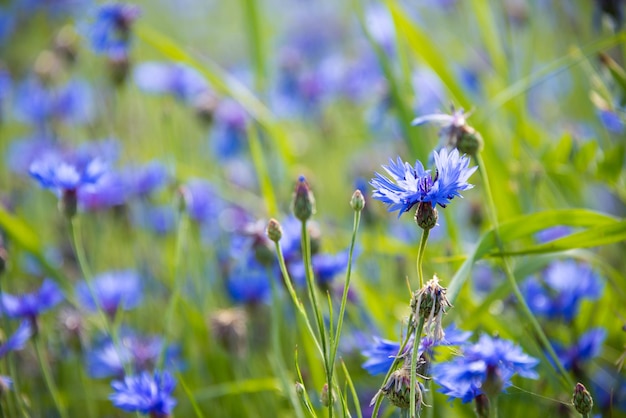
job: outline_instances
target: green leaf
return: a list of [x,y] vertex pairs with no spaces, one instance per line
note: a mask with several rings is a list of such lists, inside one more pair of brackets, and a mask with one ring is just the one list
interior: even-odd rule
[[[539,252],[562,251],[569,249],[603,245],[614,242],[626,234],[625,221],[618,221],[609,215],[582,209],[564,209],[547,211],[523,216],[513,220],[505,222],[500,225],[499,231],[502,241],[505,246],[518,239],[532,236],[537,232],[555,226],[565,226],[590,228],[590,230],[571,235],[540,246],[546,246]],[[493,252],[499,252],[493,229],[483,234],[474,250],[463,263],[452,279],[448,288],[448,295],[450,302],[454,303],[463,285],[471,273],[473,264],[478,260]],[[580,242],[584,238],[588,242]]]

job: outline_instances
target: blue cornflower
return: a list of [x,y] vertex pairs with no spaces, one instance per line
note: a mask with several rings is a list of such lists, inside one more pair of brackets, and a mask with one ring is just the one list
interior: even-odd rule
[[122,176],[127,186],[128,193],[138,197],[143,197],[149,195],[167,184],[169,180],[169,174],[166,167],[160,161],[153,161],[141,166],[134,165],[127,168],[122,172]]
[[549,228],[545,229],[535,234],[536,239],[541,243],[544,243],[558,239],[568,235],[572,232],[572,228],[565,226],[556,226]]
[[7,353],[11,351],[15,351],[19,350],[23,348],[26,342],[33,334],[33,330],[31,322],[27,321],[23,321],[13,335],[7,339],[5,343],[0,346],[0,357],[4,357]]
[[235,101],[226,99],[221,102],[214,115],[214,125],[210,135],[210,145],[216,157],[222,159],[229,159],[238,155],[246,143],[247,139],[247,126],[249,118],[242,106]]
[[141,302],[142,296],[142,291],[139,277],[136,272],[129,270],[122,271],[113,271],[101,274],[93,278],[91,285],[91,289],[98,300],[98,305],[95,302],[87,283],[83,281],[78,283],[76,287],[76,295],[77,299],[84,308],[93,312],[97,311],[99,305],[104,312],[111,317],[114,317],[118,309],[128,310],[134,308]]
[[106,165],[99,159],[92,159],[86,164],[80,165],[70,161],[66,161],[55,154],[48,154],[32,163],[29,170],[30,175],[38,181],[42,187],[51,189],[59,195],[67,191],[75,191],[84,185],[95,184],[106,171]]
[[46,279],[39,290],[32,293],[28,293],[16,296],[4,293],[0,296],[1,304],[0,308],[2,313],[10,318],[20,318],[34,320],[40,314],[52,308],[62,301],[64,297],[58,285],[50,279]]
[[539,375],[532,369],[538,364],[538,360],[524,353],[521,348],[510,341],[498,338],[482,335],[477,343],[462,347],[462,356],[458,356],[448,362],[435,364],[432,370],[433,379],[441,386],[440,392],[448,395],[450,399],[459,398],[465,403],[470,401],[480,394],[495,395],[505,388],[511,385],[510,379],[516,373],[524,377],[536,379]]
[[552,262],[545,271],[543,283],[533,276],[521,284],[522,292],[533,313],[552,319],[562,318],[570,322],[577,316],[581,302],[585,299],[594,300],[600,297],[603,288],[603,284],[599,277],[595,274],[589,265],[578,263],[572,260]]
[[624,121],[620,116],[618,112],[606,109],[602,109],[597,112],[600,119],[605,128],[611,133],[620,135],[624,133],[626,125]]
[[231,298],[235,303],[244,304],[254,304],[263,302],[267,300],[271,293],[270,278],[264,268],[254,260],[252,258],[250,261],[239,264],[230,275],[227,281],[227,290]]
[[122,205],[126,203],[130,194],[126,183],[119,173],[110,171],[106,173],[94,184],[88,184],[80,188],[78,192],[78,201],[79,207],[85,210],[92,211],[104,209]]
[[130,30],[132,23],[140,16],[140,10],[138,6],[130,4],[120,3],[108,3],[99,7],[93,22],[85,27],[84,31],[91,44],[92,49],[97,53],[105,54],[111,56],[119,56],[127,55],[130,43]]
[[[124,329],[119,339],[119,345],[115,345],[111,339],[107,337],[96,343],[96,347],[87,353],[87,369],[90,376],[97,378],[124,376],[125,366],[129,366],[133,371],[138,372],[151,370],[155,367],[164,348],[164,339],[158,336],[146,336],[135,334],[132,330]],[[176,369],[181,366],[179,345],[165,346],[164,363],[167,367]]]
[[403,161],[398,157],[396,162],[390,159],[390,166],[382,166],[392,179],[377,173],[370,183],[376,189],[372,197],[385,203],[389,206],[389,211],[398,211],[399,215],[410,210],[413,206],[421,202],[430,202],[433,207],[437,204],[444,208],[450,203],[451,199],[457,196],[461,197],[460,192],[472,188],[471,184],[466,182],[478,167],[468,167],[470,161],[468,157],[460,155],[458,150],[449,151],[444,148],[434,153],[434,157],[436,169],[435,176],[432,176],[430,170],[426,170],[420,161],[416,161],[415,167]]
[[578,369],[582,363],[589,361],[599,355],[602,348],[603,343],[607,336],[607,331],[602,328],[593,328],[582,335],[579,340],[569,347],[563,347],[554,343],[554,348],[558,356],[561,363],[566,370]]
[[[347,268],[349,257],[349,251],[345,250],[339,253],[335,254],[318,253],[311,257],[312,268],[317,285],[324,289],[328,288],[331,281],[339,274],[343,273]],[[289,264],[289,270],[295,283],[305,283],[306,273],[303,261],[296,261]]]
[[144,62],[136,67],[133,74],[135,82],[140,89],[146,92],[156,94],[169,94],[182,101],[188,103],[192,103],[195,98],[200,94],[208,90],[209,86],[205,78],[196,70],[182,63],[178,63]]
[[[374,337],[374,344],[361,352],[367,359],[361,366],[372,375],[382,374],[387,372],[392,365],[395,357],[398,353],[400,346],[399,342],[392,341]],[[435,357],[433,348],[437,346],[456,346],[464,344],[471,336],[471,332],[457,329],[455,325],[452,324],[445,328],[445,336],[443,340],[435,341],[429,337],[422,338],[418,352],[420,354],[427,353],[431,360]],[[403,351],[402,356],[412,351],[413,341],[411,338]]]
[[151,231],[158,235],[165,235],[174,230],[176,226],[177,217],[177,213],[173,206],[168,204],[162,205],[156,205],[146,202],[139,202],[139,204],[132,207],[132,215],[131,217],[134,224],[140,227]]
[[161,372],[155,371],[153,375],[147,372],[132,376],[125,377],[123,381],[114,381],[111,385],[115,392],[108,397],[116,407],[128,412],[139,412],[143,414],[149,414],[153,417],[158,417],[163,418],[169,416],[176,404],[176,400],[172,396],[176,383],[172,375],[166,371]]
[[215,190],[211,183],[206,180],[197,178],[194,178],[187,181],[181,188],[181,193],[185,202],[185,207],[191,219],[197,222],[201,223],[205,222],[210,223],[214,222],[217,218],[222,208],[223,203],[217,195]]

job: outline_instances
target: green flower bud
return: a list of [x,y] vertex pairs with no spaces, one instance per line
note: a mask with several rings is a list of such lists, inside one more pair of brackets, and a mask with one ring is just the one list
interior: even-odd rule
[[484,143],[481,134],[469,125],[464,125],[459,131],[456,144],[456,148],[461,152],[470,155],[474,155],[483,150]]
[[357,189],[353,194],[351,199],[350,204],[354,211],[360,212],[364,207],[365,205],[365,200],[363,195],[361,191]]
[[292,210],[295,217],[304,222],[308,220],[315,212],[315,199],[304,176],[300,176],[298,183],[296,187],[292,204]]
[[278,242],[282,238],[283,232],[282,228],[280,224],[276,219],[273,218],[269,220],[266,231],[267,236],[270,240],[274,242]]
[[593,405],[593,399],[591,395],[582,383],[577,383],[573,395],[572,402],[576,411],[582,415],[586,415],[590,413],[592,409]]
[[489,398],[484,394],[479,394],[474,398],[475,404],[475,409],[477,417],[482,418],[489,418],[490,409],[490,405]]

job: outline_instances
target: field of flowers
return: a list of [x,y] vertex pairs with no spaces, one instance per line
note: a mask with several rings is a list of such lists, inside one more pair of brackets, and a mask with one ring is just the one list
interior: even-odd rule
[[161,417],[626,417],[626,90],[625,1],[347,0],[139,1],[135,3],[98,3],[87,0],[11,0],[0,8],[0,417]]

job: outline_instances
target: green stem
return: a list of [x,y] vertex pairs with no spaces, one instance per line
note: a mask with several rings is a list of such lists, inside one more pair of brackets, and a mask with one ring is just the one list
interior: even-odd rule
[[329,350],[327,338],[327,333],[319,303],[317,299],[312,268],[310,239],[306,225],[306,221],[301,221],[301,242],[308,294],[313,308],[317,323],[319,336],[321,341],[324,364],[327,381],[329,388],[329,400],[328,404],[329,418],[332,418],[333,410],[332,394],[333,390],[332,373],[330,369],[329,358]]
[[417,272],[419,280],[419,289],[421,289],[424,285],[422,266],[422,262],[430,230],[426,229],[423,229],[422,232],[419,249],[418,248],[417,263],[416,261],[417,267]]
[[330,366],[331,372],[333,371],[340,339],[342,329],[350,283],[353,254],[354,246],[355,248],[356,235],[359,227],[361,212],[359,211],[355,211],[354,216],[352,236],[349,252],[349,256],[345,282],[342,297],[335,336],[332,348],[332,354],[330,360]]
[[61,418],[68,418],[67,412],[60,399],[58,391],[52,378],[50,367],[47,361],[44,360],[44,354],[41,347],[38,334],[33,337],[33,342],[38,360],[43,373],[46,384]]
[[[557,368],[559,373],[563,379],[562,382],[564,387],[568,390],[574,387],[574,383],[569,375],[564,368],[542,328],[530,309],[522,294],[515,278],[507,257],[503,255],[502,262],[507,279],[519,304],[522,308],[522,312],[531,325],[544,348]],[[494,235],[500,252],[504,254],[504,246],[499,232],[496,208],[490,186],[487,173],[486,167],[480,153],[476,153],[474,157],[478,166],[486,196],[489,213],[494,230]]]
[[96,399],[93,395],[92,387],[89,383],[88,378],[86,374],[85,368],[81,363],[80,357],[78,357],[77,365],[76,367],[79,374],[79,380],[80,378],[86,408],[87,416],[90,418],[97,417],[98,415],[96,407]]
[[244,6],[245,23],[247,29],[248,41],[252,58],[255,77],[255,87],[259,93],[264,93],[266,82],[266,67],[264,58],[265,56],[263,49],[263,38],[261,28],[261,19],[257,2],[256,0],[243,0]]
[[171,336],[174,320],[174,316],[180,297],[182,280],[178,278],[181,259],[187,235],[188,216],[186,211],[181,211],[177,229],[174,259],[171,274],[171,286],[173,289],[172,294],[168,303],[165,315],[165,334],[159,357],[157,364],[157,369],[162,369],[167,349],[168,340]]
[[[413,322],[413,314],[410,314],[408,320],[408,324],[406,336],[402,342],[397,354],[384,379],[381,387],[384,387],[394,370],[395,370],[398,363],[410,338],[414,331]],[[378,414],[382,400],[382,396],[378,396],[375,402],[371,417],[376,418]]]
[[416,393],[417,373],[416,373],[419,350],[419,346],[421,341],[421,336],[425,320],[421,316],[415,333],[411,358],[410,385],[410,418],[416,418]]

